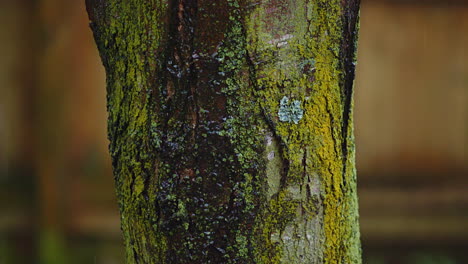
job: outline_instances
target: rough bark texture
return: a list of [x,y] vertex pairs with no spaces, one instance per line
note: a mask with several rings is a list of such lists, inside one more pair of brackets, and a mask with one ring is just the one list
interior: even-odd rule
[[87,7],[96,42],[107,74],[110,152],[112,159],[128,263],[361,263],[357,204],[352,111],[352,94],[359,4],[358,0],[225,0],[221,1],[203,0],[87,0]]

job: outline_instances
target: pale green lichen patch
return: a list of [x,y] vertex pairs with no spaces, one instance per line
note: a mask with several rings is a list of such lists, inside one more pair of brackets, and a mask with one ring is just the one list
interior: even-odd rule
[[297,100],[295,100],[290,103],[288,98],[285,96],[281,99],[280,104],[280,106],[278,112],[278,116],[280,121],[285,122],[293,122],[294,124],[298,124],[299,120],[301,120],[303,116],[303,110],[301,107],[301,102]]

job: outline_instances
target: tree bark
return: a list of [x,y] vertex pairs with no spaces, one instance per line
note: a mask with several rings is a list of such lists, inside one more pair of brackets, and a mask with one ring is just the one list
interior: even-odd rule
[[87,0],[87,8],[95,38],[107,75],[108,109],[108,133],[125,245],[127,263],[361,263],[354,154],[352,87],[354,76],[359,0],[225,0],[221,1],[203,0]]

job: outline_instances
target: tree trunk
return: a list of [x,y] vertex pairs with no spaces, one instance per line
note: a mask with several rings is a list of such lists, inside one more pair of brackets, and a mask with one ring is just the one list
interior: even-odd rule
[[354,154],[352,85],[353,87],[359,0],[225,0],[221,1],[203,0],[86,0],[94,36],[107,74],[109,148],[111,153],[128,263],[361,263]]

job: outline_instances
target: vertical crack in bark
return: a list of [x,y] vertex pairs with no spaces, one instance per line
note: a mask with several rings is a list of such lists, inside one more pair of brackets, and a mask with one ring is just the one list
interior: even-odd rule
[[[356,44],[358,35],[357,32],[357,25],[359,17],[359,11],[360,0],[347,0],[342,3],[344,10],[342,15],[343,25],[342,40],[340,52],[341,63],[344,75],[344,82],[342,85],[342,93],[343,109],[341,135],[342,139],[341,146],[342,152],[343,172],[344,180],[347,171],[348,149],[349,126],[351,121],[352,107],[353,86],[355,75],[355,66]],[[345,180],[343,185],[347,185]]]
[[[290,163],[289,158],[289,151],[287,143],[277,132],[276,125],[271,116],[259,100],[259,105],[261,109],[265,122],[276,140],[279,144],[279,154],[283,163],[280,184],[280,190],[284,188],[286,184],[289,171]],[[255,65],[248,51],[246,53],[246,59],[249,69],[249,75],[250,81],[253,87],[252,91],[258,91],[261,89],[257,85],[256,81],[257,79],[257,74],[255,69]]]
[[[138,252],[134,249],[136,248],[133,248],[132,252],[133,250],[133,253],[134,263],[138,264],[139,262]],[[132,245],[133,247],[133,242]]]
[[[312,197],[310,187],[309,185],[311,181],[310,177],[307,173],[307,149],[308,148],[304,147],[304,152],[302,160],[303,171],[302,174],[302,179],[303,181],[300,187],[301,197],[301,206],[302,216],[304,217],[308,213],[310,213],[306,207],[309,201]],[[302,194],[305,192],[305,195]]]
[[263,106],[261,106],[262,112],[265,120],[268,126],[274,137],[277,141],[279,144],[279,154],[282,160],[283,166],[283,171],[281,174],[280,186],[280,190],[284,189],[286,186],[287,181],[287,177],[289,172],[290,163],[289,158],[289,153],[287,144],[285,140],[277,133],[276,126],[270,115],[267,113]]

